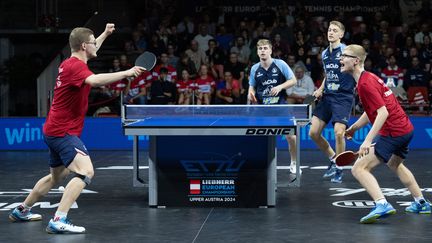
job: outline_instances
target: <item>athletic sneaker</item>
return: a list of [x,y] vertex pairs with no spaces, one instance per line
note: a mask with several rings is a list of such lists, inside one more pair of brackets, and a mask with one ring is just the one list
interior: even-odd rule
[[35,214],[30,211],[32,210],[29,210],[25,209],[20,206],[18,207],[16,207],[9,215],[9,217],[10,221],[15,222],[21,222],[36,221],[40,221],[42,218],[43,217],[39,214]]
[[420,203],[413,201],[410,206],[405,208],[406,213],[407,212],[423,214],[429,214],[431,213],[431,209],[430,202],[423,200],[422,199]]
[[67,218],[68,217],[60,217],[62,218],[51,219],[49,222],[48,226],[46,227],[46,231],[51,234],[57,234],[74,233],[76,234],[85,233],[85,228],[83,227],[73,225]]
[[336,172],[336,164],[332,161],[331,161],[329,166],[328,166],[327,170],[323,176],[323,178],[328,178],[334,176]]
[[[290,166],[289,171],[290,169],[290,173],[295,174],[296,174],[296,163],[291,163]],[[302,174],[302,171],[300,167],[299,173]]]
[[384,218],[394,214],[396,213],[396,211],[391,204],[387,202],[388,203],[382,204],[380,203],[375,206],[369,214],[360,219],[360,223],[367,224],[375,223],[378,219]]
[[343,170],[341,169],[337,169],[336,167],[335,172],[335,173],[332,179],[331,180],[332,183],[342,183]]

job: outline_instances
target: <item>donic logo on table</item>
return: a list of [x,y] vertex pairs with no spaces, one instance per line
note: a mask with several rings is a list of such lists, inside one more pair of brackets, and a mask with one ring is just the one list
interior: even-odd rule
[[[207,172],[216,173],[222,173],[220,172],[232,173],[239,172],[244,164],[245,160],[238,158],[242,155],[240,153],[230,157],[219,154],[218,158],[212,159],[208,159],[186,160],[179,160],[186,172],[200,172],[209,173]],[[214,153],[205,156],[206,158],[210,158],[215,157]]]

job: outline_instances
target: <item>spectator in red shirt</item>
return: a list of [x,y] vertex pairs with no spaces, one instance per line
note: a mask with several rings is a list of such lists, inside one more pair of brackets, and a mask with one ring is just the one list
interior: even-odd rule
[[403,85],[404,75],[403,70],[399,67],[398,67],[396,63],[397,63],[395,55],[390,55],[390,56],[387,61],[388,65],[388,66],[383,69],[381,75],[381,77],[388,87],[402,87]]
[[187,70],[186,69],[182,71],[181,75],[181,79],[177,81],[176,85],[178,94],[178,104],[181,105],[189,105],[192,97],[193,85],[194,85],[192,80],[190,80],[190,76]]

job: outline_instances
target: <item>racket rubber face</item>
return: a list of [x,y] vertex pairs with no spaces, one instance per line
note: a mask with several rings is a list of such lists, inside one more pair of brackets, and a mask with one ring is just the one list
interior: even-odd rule
[[139,56],[138,57],[135,62],[135,65],[138,66],[142,67],[149,71],[155,66],[156,62],[156,57],[153,53],[149,52],[145,52]]
[[306,96],[303,102],[303,104],[311,104],[315,101],[315,97],[311,95],[310,96]]
[[344,166],[353,164],[358,157],[358,154],[351,151],[347,151],[342,153],[337,156],[335,161],[338,166]]

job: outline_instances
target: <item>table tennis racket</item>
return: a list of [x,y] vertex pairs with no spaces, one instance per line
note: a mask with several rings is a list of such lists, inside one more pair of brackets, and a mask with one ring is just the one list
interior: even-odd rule
[[155,66],[157,58],[156,57],[153,53],[147,51],[139,55],[135,61],[135,65],[138,66],[145,68],[148,72],[149,71]]
[[313,104],[315,102],[316,98],[315,96],[311,95],[307,95],[303,101],[303,104]]
[[336,156],[335,161],[336,165],[341,166],[345,166],[353,164],[357,159],[359,155],[358,152],[349,151],[345,151]]

